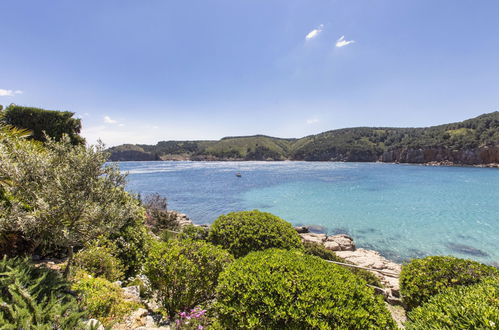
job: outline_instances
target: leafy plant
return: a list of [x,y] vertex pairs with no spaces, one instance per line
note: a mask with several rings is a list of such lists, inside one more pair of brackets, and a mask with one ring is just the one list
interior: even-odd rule
[[110,282],[103,278],[94,278],[88,275],[81,275],[81,278],[72,285],[72,289],[79,293],[82,297],[81,306],[86,310],[89,317],[97,319],[105,326],[110,326],[119,321],[128,313],[142,306],[138,302],[125,301],[122,289],[116,284]]
[[374,294],[372,289],[367,286],[365,282],[343,268],[297,250],[290,251],[274,249],[250,253],[245,257],[238,259],[220,275],[215,306],[219,321],[224,328],[233,329],[326,329],[336,328],[341,329],[395,328],[395,325],[380,296]]
[[176,214],[168,211],[167,206],[167,199],[156,193],[146,196],[143,201],[143,204],[146,210],[146,223],[151,229],[154,233],[159,233],[165,230],[178,230],[179,226]]
[[182,239],[202,240],[206,241],[208,239],[209,229],[205,227],[193,225],[188,225],[184,227],[183,227],[179,238]]
[[75,268],[82,270],[96,277],[102,277],[112,282],[122,279],[124,272],[124,268],[120,261],[112,254],[116,254],[116,250],[106,246],[101,246],[91,245],[76,253],[74,261]]
[[144,210],[139,210],[140,215],[136,217],[130,218],[124,224],[118,231],[107,234],[104,241],[101,241],[104,246],[111,246],[114,256],[119,259],[124,268],[124,277],[128,278],[136,276],[141,272],[147,256],[152,238],[144,223]]
[[408,315],[409,320],[405,325],[407,329],[497,329],[499,326],[499,277],[482,280],[484,282],[468,286],[459,286],[451,289],[432,297],[423,305],[412,310]]
[[236,258],[241,257],[253,251],[264,250],[270,248],[280,248],[285,249],[302,248],[301,240],[299,235],[290,223],[270,213],[254,210],[250,211],[233,212],[226,215],[221,215],[211,226],[208,238],[214,245],[220,245],[231,252]]
[[143,219],[143,210],[138,201],[124,190],[125,178],[116,166],[105,165],[107,158],[102,145],[88,148],[82,145],[73,146],[67,137],[58,142],[49,139],[43,146],[29,141],[21,141],[11,138],[4,139],[0,145],[0,177],[9,177],[11,184],[3,187],[7,194],[14,197],[10,199],[10,206],[1,209],[0,226],[2,232],[21,232],[24,238],[32,242],[35,247],[57,247],[66,251],[68,258],[66,274],[68,276],[73,257],[73,247],[80,246],[100,235],[116,233],[126,224],[135,219]]
[[400,280],[400,289],[403,300],[409,310],[421,305],[435,295],[451,287],[462,285],[469,285],[474,284],[480,281],[484,278],[498,273],[498,270],[493,267],[482,264],[475,261],[452,257],[438,256],[431,256],[420,259],[413,259],[410,263],[403,265]]
[[59,274],[47,268],[33,266],[28,259],[20,259],[16,258],[8,259],[4,256],[0,261],[0,329],[71,329],[82,328],[82,320],[84,313],[79,309],[75,298],[68,292],[69,284],[63,280]]
[[219,272],[234,259],[229,253],[204,241],[179,240],[173,240],[166,242],[156,242],[152,248],[145,266],[145,273],[151,284],[152,289],[156,291],[157,298],[171,318],[180,312],[192,309],[196,306],[209,300],[214,297],[214,289],[217,284]]
[[[327,249],[322,245],[317,243],[309,242],[304,242],[305,253],[311,255],[316,256],[322,259],[327,260],[351,264],[351,263],[344,259],[338,256],[332,251]],[[372,273],[366,270],[346,266],[342,266],[346,269],[355,275],[361,278],[371,285],[379,287],[383,286],[380,281],[378,277]]]

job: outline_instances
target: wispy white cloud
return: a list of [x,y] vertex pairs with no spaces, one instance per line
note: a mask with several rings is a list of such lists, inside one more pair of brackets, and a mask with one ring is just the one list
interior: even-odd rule
[[23,94],[23,91],[19,90],[14,90],[0,89],[0,96],[12,96],[16,95]]
[[353,40],[345,40],[345,36],[341,36],[336,42],[336,47],[340,48],[346,46],[350,44],[355,43],[355,41]]
[[323,31],[324,25],[322,24],[315,29],[314,29],[308,33],[305,37],[305,40],[310,40],[315,38]]
[[121,123],[117,126],[122,127],[124,127],[126,125]]
[[316,118],[309,118],[311,119],[307,119],[306,122],[309,125],[315,124],[320,122],[320,120]]
[[110,117],[106,115],[102,118],[104,118],[104,122],[110,124],[116,124],[119,123],[115,120],[114,120]]

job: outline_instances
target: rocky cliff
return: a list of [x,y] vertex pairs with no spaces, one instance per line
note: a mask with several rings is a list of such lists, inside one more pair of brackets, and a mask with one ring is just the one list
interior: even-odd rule
[[384,152],[379,161],[386,162],[411,163],[446,163],[466,165],[474,165],[499,164],[499,145],[495,146],[488,146],[480,148],[459,150],[452,150],[444,148],[434,148],[422,149],[402,148]]

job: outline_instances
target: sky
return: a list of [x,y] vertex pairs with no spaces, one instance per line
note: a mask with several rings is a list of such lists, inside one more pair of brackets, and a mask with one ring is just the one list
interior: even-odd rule
[[0,0],[0,105],[15,104],[76,112],[83,122],[82,134],[90,144],[100,139],[110,146],[126,143],[155,143],[162,140],[218,139],[225,136],[262,134],[281,137],[300,137],[336,128],[367,126],[419,127],[459,121],[499,109],[499,0],[419,0],[415,1],[385,0],[180,0],[92,0],[78,1]]

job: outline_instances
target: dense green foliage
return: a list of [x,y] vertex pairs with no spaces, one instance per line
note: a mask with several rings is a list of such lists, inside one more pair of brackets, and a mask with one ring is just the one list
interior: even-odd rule
[[319,258],[307,255],[297,250],[291,251],[271,249],[265,251],[253,252],[231,264],[220,276],[215,306],[220,323],[227,329],[322,329],[340,328],[344,329],[395,328],[395,325],[380,296],[375,296],[372,290],[361,280],[342,267],[325,262]]
[[493,267],[489,266],[470,260],[441,256],[432,256],[421,259],[413,259],[410,263],[403,265],[400,280],[400,289],[403,300],[409,310],[421,305],[435,295],[454,286],[475,284],[485,278],[499,273],[499,271]]
[[84,315],[77,306],[76,299],[68,291],[69,285],[58,273],[43,267],[36,267],[26,259],[15,258],[9,259],[5,257],[0,260],[0,329],[71,329],[82,328],[81,321]]
[[145,265],[145,274],[149,279],[152,289],[156,291],[157,298],[167,314],[172,317],[177,313],[191,309],[198,305],[206,302],[214,297],[214,289],[217,284],[219,273],[234,259],[228,252],[203,241],[177,240],[173,240],[166,242],[156,242],[151,249],[149,257]]
[[97,277],[102,277],[112,282],[122,279],[124,272],[124,268],[121,262],[112,254],[116,254],[116,250],[105,246],[99,246],[93,245],[85,248],[77,253],[75,254],[74,263],[76,270],[82,270],[91,275]]
[[188,225],[183,227],[180,235],[179,236],[180,239],[203,240],[206,241],[208,240],[209,228],[201,226],[192,225]]
[[[322,259],[327,260],[345,263],[351,263],[346,260],[338,256],[332,251],[327,249],[322,245],[317,243],[309,242],[304,242],[305,253],[311,255],[316,256]],[[348,270],[357,276],[361,278],[371,285],[379,287],[383,286],[380,281],[374,274],[366,270],[345,266],[344,267]]]
[[106,326],[110,326],[114,323],[120,321],[129,311],[142,307],[137,302],[125,301],[122,289],[116,284],[110,282],[103,278],[94,278],[87,275],[83,275],[82,278],[77,280],[72,286],[72,290],[74,290],[80,294],[82,298],[81,304],[86,311],[89,317],[97,319]]
[[237,258],[248,254],[249,252],[263,250],[270,248],[280,248],[285,249],[302,248],[301,240],[299,235],[290,223],[272,214],[256,210],[250,211],[233,212],[221,216],[215,220],[210,229],[208,238],[213,244],[221,246],[229,251]]
[[420,307],[415,308],[408,315],[409,320],[405,325],[407,329],[498,329],[499,325],[499,278],[489,278],[480,283],[469,286],[458,286],[433,297],[427,302]]
[[32,246],[43,254],[47,250],[51,251],[65,249],[70,257],[68,265],[71,265],[71,255],[73,246],[80,246],[102,234],[111,235],[129,224],[144,221],[144,211],[139,202],[124,190],[125,178],[116,166],[105,166],[107,156],[103,151],[102,145],[88,148],[82,145],[72,145],[66,137],[58,142],[50,140],[43,144],[14,137],[0,136],[0,177],[5,179],[0,182],[5,198],[0,199],[0,233],[21,233],[24,240],[31,242]]
[[5,108],[3,119],[4,123],[16,127],[30,130],[32,133],[31,137],[39,141],[46,141],[45,134],[56,140],[60,140],[64,135],[68,135],[73,144],[84,144],[84,139],[79,135],[81,128],[81,120],[73,117],[75,113],[39,109],[41,108],[26,107],[13,104]]
[[[424,128],[359,127],[334,130],[297,139],[282,139],[260,135],[241,137],[229,137],[216,141],[163,141],[154,146],[148,145],[122,145],[110,149],[112,160],[146,160],[186,158],[194,160],[206,159],[273,160],[291,159],[296,160],[374,161],[381,159],[384,152],[395,150],[418,149],[443,149],[449,152],[456,150],[471,149],[499,144],[499,112],[486,114],[461,122]],[[391,158],[385,161],[396,161]]]
[[139,274],[146,259],[149,249],[151,240],[153,239],[144,222],[145,216],[145,211],[142,207],[138,212],[138,216],[125,219],[121,226],[112,231],[106,233],[99,237],[94,244],[108,248],[111,253],[119,260],[123,267],[124,272],[124,276],[123,280],[133,277]]

